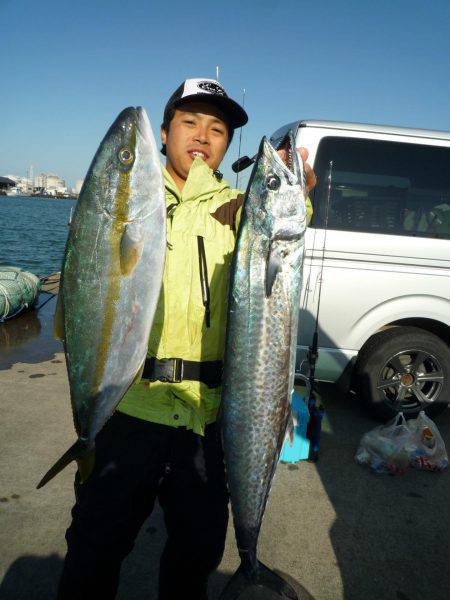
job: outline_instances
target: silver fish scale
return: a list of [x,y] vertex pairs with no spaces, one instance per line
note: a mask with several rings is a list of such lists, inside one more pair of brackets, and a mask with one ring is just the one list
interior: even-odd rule
[[[223,437],[228,477],[238,549],[246,551],[255,551],[262,519],[290,414],[290,394],[292,389],[303,247],[303,239],[297,243],[279,242],[286,254],[286,261],[276,278],[270,298],[265,297],[266,262],[269,249],[269,240],[261,234],[261,227],[252,228],[250,211],[245,211],[234,258],[229,304],[229,317],[223,393],[222,417]],[[249,197],[248,204],[254,204],[257,200]]]

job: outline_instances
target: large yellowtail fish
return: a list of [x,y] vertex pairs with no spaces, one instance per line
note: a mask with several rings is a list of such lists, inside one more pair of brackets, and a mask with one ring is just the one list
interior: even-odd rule
[[79,438],[39,482],[38,488],[44,485],[73,460],[77,461],[82,482],[88,478],[94,466],[95,438],[134,380],[138,378],[146,356],[149,334],[161,286],[166,245],[165,206],[165,193],[158,151],[145,109],[129,107],[122,111],[110,128],[100,145],[88,171],[71,223],[63,261],[60,288],[55,318],[55,336],[63,338],[75,428]]
[[298,159],[292,134],[290,133],[287,146],[288,166],[284,164],[273,147],[266,139],[262,140],[245,199],[231,271],[225,359],[222,394],[222,427],[225,459],[236,538],[241,564],[222,594],[221,600],[234,600],[240,597],[251,598],[260,593],[266,597],[296,599],[297,595],[293,587],[257,560],[257,542],[271,485],[291,413],[291,394],[293,389],[297,331],[306,223],[305,182],[303,166]]

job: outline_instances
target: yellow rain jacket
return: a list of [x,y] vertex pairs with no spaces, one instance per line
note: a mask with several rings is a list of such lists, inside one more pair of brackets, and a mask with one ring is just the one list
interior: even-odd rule
[[[165,358],[179,358],[197,362],[222,360],[224,352],[227,309],[227,294],[229,270],[236,237],[236,228],[244,196],[237,189],[230,189],[228,183],[218,177],[200,157],[196,157],[181,193],[168,172],[163,168],[166,192],[166,205],[168,209],[167,230],[167,247],[162,289],[149,340],[148,357]],[[203,435],[205,425],[215,421],[220,403],[221,387],[209,388],[206,384],[196,381],[183,380],[179,383],[142,380],[133,385],[118,406],[119,411],[138,418],[176,427],[183,426]],[[207,273],[210,290],[210,327],[206,326],[201,284],[197,236],[203,237],[207,266]],[[308,198],[308,220],[313,212]]]

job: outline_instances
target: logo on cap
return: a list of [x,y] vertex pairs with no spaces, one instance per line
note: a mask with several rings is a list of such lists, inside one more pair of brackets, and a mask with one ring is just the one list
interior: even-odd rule
[[226,96],[225,92],[222,87],[221,87],[216,83],[209,81],[202,81],[197,84],[199,88],[209,93],[224,96]]

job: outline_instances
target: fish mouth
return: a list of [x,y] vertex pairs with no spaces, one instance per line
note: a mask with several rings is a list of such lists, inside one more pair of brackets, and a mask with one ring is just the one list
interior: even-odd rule
[[139,106],[134,109],[135,113],[135,118],[136,126],[138,131],[141,136],[147,139],[151,136],[151,126],[146,111],[143,107]]
[[135,127],[140,136],[147,139],[151,134],[151,126],[145,109],[141,106],[134,107],[130,106],[121,111],[111,129],[115,126],[117,126],[123,129]]
[[301,171],[300,166],[300,161],[301,159],[297,150],[294,136],[291,130],[288,135],[287,160],[287,166],[291,171],[294,175],[299,176]]
[[[295,138],[291,129],[276,149],[265,136],[262,142],[266,155],[272,158],[289,178],[289,179],[295,183],[302,179],[301,175],[302,171],[300,164],[301,159],[295,145]],[[277,151],[282,149],[285,153],[285,162],[281,157]]]

